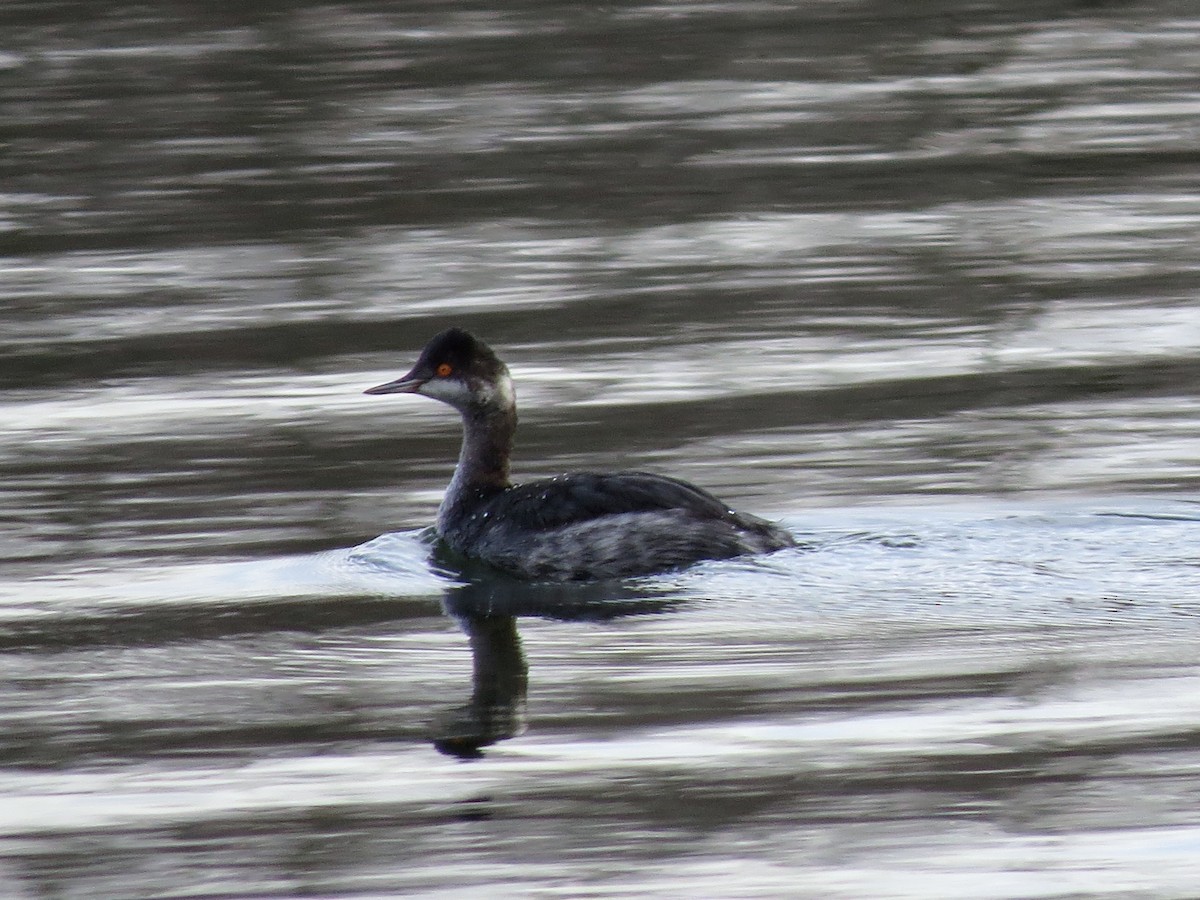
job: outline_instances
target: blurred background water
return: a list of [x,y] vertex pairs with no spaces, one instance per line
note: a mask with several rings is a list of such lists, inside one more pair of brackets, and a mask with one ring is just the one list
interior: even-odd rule
[[[489,896],[1194,897],[1200,889],[1200,568],[1196,462],[1200,455],[1200,16],[1192,2],[832,3],[438,3],[91,4],[48,1],[0,8],[0,323],[0,894],[15,897],[447,896],[484,890]],[[476,330],[510,362],[519,392],[518,475],[633,467],[678,475],[796,530],[803,548],[620,586],[566,591],[464,580],[431,564],[424,537],[457,453],[458,425],[446,409],[420,399],[362,397],[361,389],[404,372],[427,337],[450,323]]]

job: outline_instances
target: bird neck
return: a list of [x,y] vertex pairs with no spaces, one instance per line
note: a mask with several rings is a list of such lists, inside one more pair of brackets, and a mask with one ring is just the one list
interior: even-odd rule
[[459,458],[452,478],[439,509],[437,527],[439,534],[446,536],[467,521],[479,503],[510,487],[509,466],[517,420],[515,393],[506,371],[502,371],[500,377],[472,403],[457,407],[462,417],[463,437]]
[[514,407],[480,409],[462,412],[463,428],[463,440],[458,461],[448,495],[460,495],[465,492],[481,489],[504,489],[510,485],[509,468],[517,419]]

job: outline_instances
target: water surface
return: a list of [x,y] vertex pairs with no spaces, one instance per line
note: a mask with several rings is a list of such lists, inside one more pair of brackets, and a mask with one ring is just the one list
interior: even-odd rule
[[[0,16],[0,358],[0,720],[0,893],[13,896],[580,895],[890,897],[1194,897],[1200,878],[1197,628],[1200,327],[1196,126],[1200,98],[1200,23],[1187,3],[613,5],[275,4],[234,13],[168,5],[9,4]],[[453,322],[484,335],[512,366],[522,410],[516,471],[526,478],[579,468],[642,468],[682,476],[796,531],[800,549],[624,584],[565,590],[476,581],[438,567],[425,536],[458,446],[448,410],[418,397],[362,397],[362,389],[402,373],[429,335]]]

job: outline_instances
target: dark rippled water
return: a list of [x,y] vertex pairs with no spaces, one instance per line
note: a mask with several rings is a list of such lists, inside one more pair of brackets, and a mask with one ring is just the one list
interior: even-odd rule
[[[0,731],[0,895],[15,897],[459,896],[1194,897],[1200,890],[1200,507],[1194,494],[1200,453],[1200,18],[1189,2],[509,5],[272,3],[235,11],[178,4],[8,3],[0,13]],[[522,409],[516,470],[525,478],[576,468],[644,468],[679,475],[795,530],[800,549],[626,584],[560,589],[464,579],[433,564],[425,537],[457,448],[457,425],[446,409],[418,398],[361,396],[361,389],[401,373],[430,334],[453,322],[483,334],[512,365]]]

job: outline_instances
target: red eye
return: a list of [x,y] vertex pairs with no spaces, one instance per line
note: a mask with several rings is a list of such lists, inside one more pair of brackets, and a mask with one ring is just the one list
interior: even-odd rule
[[436,369],[436,374],[440,377],[448,377],[453,371],[453,367],[447,363],[440,363]]

